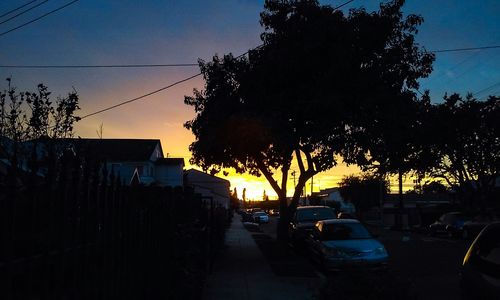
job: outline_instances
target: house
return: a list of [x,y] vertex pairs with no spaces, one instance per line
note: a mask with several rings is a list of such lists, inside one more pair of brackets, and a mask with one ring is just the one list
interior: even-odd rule
[[321,190],[317,193],[314,194],[319,198],[319,202],[328,205],[328,204],[332,204],[333,202],[338,203],[336,204],[340,206],[340,211],[350,213],[352,214],[356,212],[356,209],[353,203],[345,201],[342,197],[340,193],[340,191],[338,187],[334,187],[336,188],[329,188]]
[[195,169],[190,169],[184,172],[185,176],[185,186],[189,186],[193,188],[195,193],[201,194],[203,198],[207,202],[211,200],[213,201],[214,205],[229,209],[230,205],[230,182],[222,178],[211,175]]
[[[183,174],[184,160],[181,158],[166,158],[164,157],[161,143],[159,139],[101,139],[76,138],[72,139],[57,139],[55,145],[56,151],[60,152],[69,148],[83,158],[89,157],[96,160],[105,162],[108,173],[112,173],[121,179],[123,184],[128,185],[133,182],[148,185],[154,184],[160,186],[183,186]],[[46,152],[47,143],[42,140],[25,142],[29,147],[37,144],[37,153],[40,158],[44,157]]]
[[158,158],[155,162],[155,173],[154,177],[157,183],[161,185],[176,186],[183,186],[184,168],[184,158]]
[[97,157],[106,161],[107,170],[122,178],[125,184],[130,184],[135,175],[139,183],[146,185],[154,184],[160,186],[183,186],[183,174],[184,160],[181,158],[165,158],[160,140],[156,139],[74,139],[73,142],[76,147],[80,149],[85,149]]

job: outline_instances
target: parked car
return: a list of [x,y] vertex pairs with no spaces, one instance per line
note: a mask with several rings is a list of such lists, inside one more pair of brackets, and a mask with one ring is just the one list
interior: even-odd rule
[[464,223],[462,230],[462,238],[467,239],[474,239],[478,235],[481,230],[489,224],[496,221],[500,221],[500,219],[497,215],[490,213],[483,213],[478,215],[471,220]]
[[317,222],[322,220],[331,219],[336,219],[336,215],[334,209],[326,206],[305,206],[301,207],[298,207],[289,225],[289,236],[291,243],[297,245],[302,244],[308,234],[314,227]]
[[271,209],[270,211],[270,215],[273,216],[279,216],[279,209]]
[[254,222],[253,214],[249,211],[248,210],[244,210],[243,212],[242,210],[241,218],[242,222]]
[[450,237],[456,237],[461,236],[464,223],[469,219],[461,212],[451,212],[442,215],[439,219],[429,226],[429,234],[433,236],[439,234],[444,234]]
[[262,211],[258,211],[258,212],[253,213],[253,218],[256,223],[268,223],[269,221],[269,217],[266,213]]
[[312,254],[319,262],[324,269],[329,270],[340,270],[349,267],[367,267],[371,269],[386,269],[389,257],[384,245],[374,238],[370,233],[358,220],[348,219],[328,219],[330,220],[318,221],[306,241],[308,248]]
[[500,299],[500,222],[495,222],[488,225],[482,230],[469,248],[464,258],[460,273],[460,285],[462,292],[463,299]]
[[355,219],[357,218],[352,215],[352,214],[345,212],[341,212],[337,214],[337,218],[340,219]]

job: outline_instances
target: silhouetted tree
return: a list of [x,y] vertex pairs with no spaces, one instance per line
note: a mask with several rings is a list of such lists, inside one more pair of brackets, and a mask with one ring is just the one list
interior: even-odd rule
[[238,196],[236,186],[233,190],[233,191],[230,196],[231,208],[234,209],[238,209],[240,205]]
[[380,202],[380,196],[384,197],[389,191],[389,185],[387,181],[382,178],[368,174],[365,174],[361,176],[351,175],[343,177],[339,184],[339,190],[343,199],[353,203],[359,216],[362,217],[362,214],[375,206],[379,206]]
[[443,184],[439,181],[430,181],[432,182],[427,182],[422,185],[422,193],[425,194],[439,194],[448,192],[448,187]]
[[[415,29],[422,21],[421,17],[413,15],[403,18],[401,10],[404,1],[394,1],[381,5],[378,12],[369,13],[362,9],[353,9],[347,16],[329,6],[320,6],[317,1],[275,1],[267,0],[261,15],[261,23],[265,30],[262,35],[263,45],[249,52],[248,57],[216,56],[209,62],[199,61],[205,81],[204,91],[194,90],[194,96],[186,96],[185,103],[194,107],[196,117],[184,125],[194,133],[196,140],[189,146],[193,156],[190,162],[215,173],[225,168],[234,168],[237,172],[264,175],[279,197],[281,215],[278,227],[278,238],[286,239],[288,222],[295,210],[306,181],[316,174],[337,165],[337,154],[343,154],[349,162],[367,163],[365,155],[369,149],[357,149],[367,144],[355,141],[377,120],[371,117],[386,114],[383,110],[413,95],[410,89],[418,87],[417,79],[430,73],[433,56],[420,49],[414,42]],[[291,164],[295,159],[300,172],[291,202],[287,203],[287,183]]]
[[457,191],[473,195],[482,205],[494,187],[496,179],[500,177],[500,96],[490,96],[486,101],[479,101],[469,94],[464,98],[457,94],[453,94],[449,96],[445,95],[443,103],[435,104],[430,107],[431,120],[428,124],[429,128],[427,137],[432,143],[432,152],[435,160],[429,173],[431,177],[444,180],[449,186]]
[[[32,181],[39,169],[38,161],[47,158],[49,166],[55,163],[56,158],[47,141],[73,136],[74,123],[81,119],[74,114],[79,108],[77,91],[69,92],[67,97],[59,97],[54,101],[50,99],[50,93],[45,85],[39,84],[36,92],[19,92],[11,84],[11,79],[7,78],[8,88],[0,92],[0,150],[6,157],[9,162],[11,186],[17,183],[20,164],[27,164],[31,174]],[[38,148],[38,143],[42,140],[46,141],[44,151]],[[30,140],[29,144],[21,144]]]

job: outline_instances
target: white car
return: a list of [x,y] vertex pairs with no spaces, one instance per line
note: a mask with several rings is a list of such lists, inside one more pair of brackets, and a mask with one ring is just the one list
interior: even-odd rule
[[254,213],[253,212],[253,217],[256,223],[268,223],[269,221],[269,217],[265,212],[259,211]]

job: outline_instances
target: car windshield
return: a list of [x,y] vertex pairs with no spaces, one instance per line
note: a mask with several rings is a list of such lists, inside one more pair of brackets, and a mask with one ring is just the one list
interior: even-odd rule
[[334,211],[331,209],[326,207],[324,208],[314,208],[302,209],[297,211],[297,221],[302,222],[312,221],[316,221],[328,219],[334,219],[335,217]]
[[343,223],[339,224],[326,224],[323,226],[322,235],[322,240],[339,240],[362,239],[369,239],[373,238],[366,228],[362,224],[356,223]]
[[259,216],[264,216],[267,214],[263,212],[257,212],[255,213],[254,214],[254,215]]

